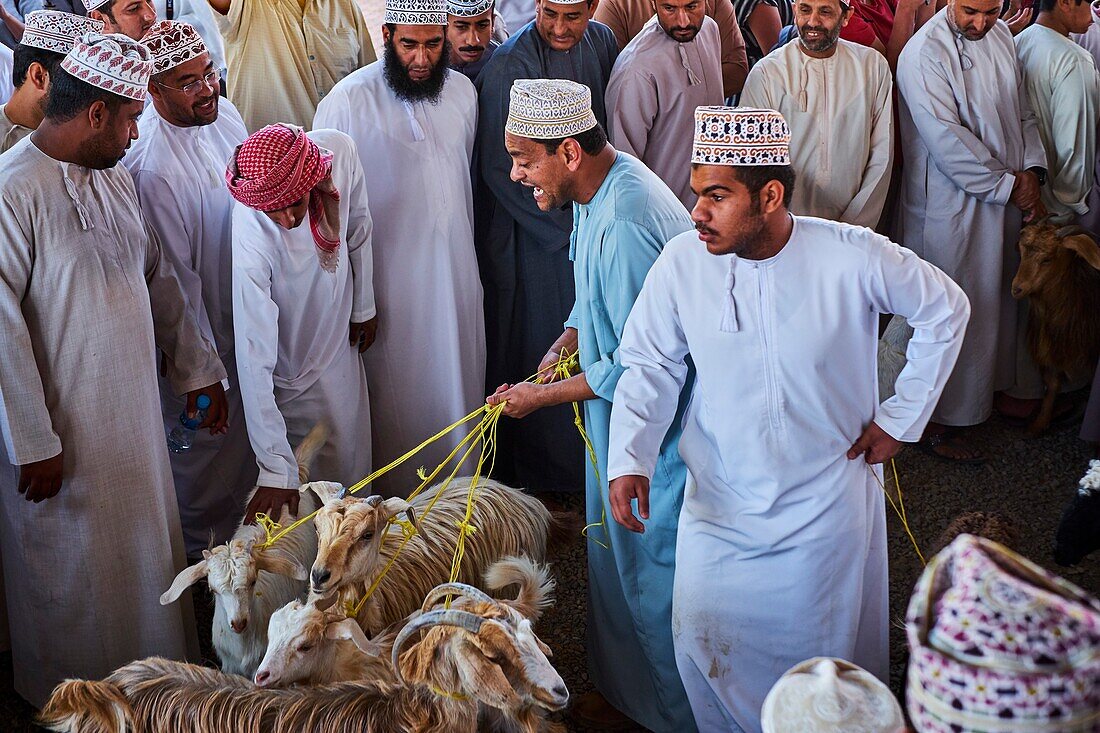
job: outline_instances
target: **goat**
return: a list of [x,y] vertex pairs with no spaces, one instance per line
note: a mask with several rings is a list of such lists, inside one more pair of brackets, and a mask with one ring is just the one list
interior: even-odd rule
[[1100,548],[1100,460],[1091,460],[1088,471],[1081,480],[1073,498],[1064,509],[1055,535],[1054,559],[1057,564],[1063,566],[1076,565],[1089,554]]
[[972,511],[963,513],[954,518],[929,548],[928,557],[935,555],[945,548],[961,534],[970,534],[994,541],[1014,551],[1020,544],[1020,530],[1013,521],[1004,515],[993,512]]
[[493,707],[507,716],[514,730],[530,733],[546,729],[545,713],[563,709],[569,700],[568,691],[526,619],[516,622],[496,605],[488,605],[483,616],[463,610],[435,610],[417,617],[402,629],[390,654],[398,682],[360,681],[317,687],[297,687],[277,690],[259,689],[240,677],[189,664],[155,658],[129,663],[100,682],[69,680],[57,686],[39,717],[39,723],[58,733],[170,733],[184,730],[218,733],[473,733],[478,730],[478,705]]
[[[175,602],[186,588],[204,577],[216,599],[212,627],[212,641],[224,672],[251,678],[264,655],[267,644],[268,619],[274,611],[291,600],[305,594],[309,566],[316,555],[316,535],[312,522],[307,522],[269,548],[261,547],[267,536],[260,526],[242,524],[229,542],[203,552],[203,560],[181,572],[160,599],[162,606]],[[319,423],[306,436],[295,452],[299,467],[299,481],[308,482],[310,464],[327,439],[328,429]],[[320,505],[318,499],[303,486],[298,510],[301,517],[310,514]],[[284,506],[279,521],[284,527],[297,519]]]
[[[389,626],[380,634],[368,640],[355,620],[347,617],[342,608],[330,608],[336,603],[336,594],[312,603],[293,601],[273,613],[269,622],[267,651],[255,674],[255,683],[261,687],[285,687],[295,683],[315,685],[356,680],[393,681],[389,656],[398,632],[410,618]],[[497,600],[464,584],[444,584],[432,590],[420,610],[427,613],[441,599],[452,594],[457,596],[453,607],[464,608],[463,601],[496,604],[510,611],[514,621],[528,619],[534,622],[551,603],[554,584],[546,567],[535,564],[525,557],[507,557],[493,564],[485,574],[487,587],[495,590],[518,584],[519,590],[515,600]]]
[[1042,376],[1046,391],[1039,411],[1029,427],[1029,433],[1038,434],[1048,427],[1053,416],[1056,398],[1066,378],[1093,376],[1100,354],[1100,320],[1093,316],[1100,311],[1100,249],[1091,235],[1084,229],[1074,226],[1057,228],[1043,220],[1024,228],[1019,241],[1021,263],[1012,283],[1012,296],[1017,299],[1028,298],[1030,309],[1027,336],[1028,349]]
[[[471,477],[455,479],[448,488],[433,487],[409,502],[399,498],[359,498],[331,490],[331,485],[317,488],[324,504],[315,519],[318,537],[318,552],[311,571],[310,598],[339,593],[341,601],[356,603],[392,558],[394,565],[358,614],[358,622],[370,636],[411,613],[432,587],[448,578],[466,506]],[[557,521],[538,499],[492,480],[479,478],[471,521],[477,530],[466,538],[464,555],[457,580],[476,584],[490,564],[501,557],[523,553],[539,563],[545,558],[549,533]],[[402,512],[417,517],[417,531],[399,554],[395,554],[402,535],[387,522]],[[425,509],[438,492],[442,492],[429,514]]]

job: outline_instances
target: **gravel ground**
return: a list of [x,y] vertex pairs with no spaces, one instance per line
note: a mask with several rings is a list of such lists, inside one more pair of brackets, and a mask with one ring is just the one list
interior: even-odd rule
[[[995,419],[975,432],[975,440],[991,459],[984,467],[963,467],[946,464],[913,449],[904,449],[897,463],[912,528],[922,548],[930,546],[954,517],[965,511],[996,511],[1016,521],[1021,534],[1019,550],[1038,563],[1057,571],[1050,558],[1051,540],[1062,508],[1071,495],[1090,458],[1088,447],[1077,439],[1077,426],[1066,427],[1033,439]],[[553,568],[558,581],[558,603],[541,621],[538,633],[554,649],[554,660],[574,696],[590,690],[584,653],[586,574],[584,542],[579,538],[556,553]],[[895,516],[889,516],[889,548],[891,564],[891,615],[899,624],[921,566]],[[29,721],[33,711],[11,690],[10,657],[0,657],[0,729],[16,733],[38,730]],[[1093,557],[1078,568],[1060,572],[1093,593],[1100,592],[1100,557]],[[891,632],[892,684],[898,689],[905,658],[904,634],[896,622]],[[201,613],[209,619],[209,598],[195,599]],[[580,509],[580,497],[564,497],[565,506]],[[572,728],[579,733],[594,733],[581,728]]]

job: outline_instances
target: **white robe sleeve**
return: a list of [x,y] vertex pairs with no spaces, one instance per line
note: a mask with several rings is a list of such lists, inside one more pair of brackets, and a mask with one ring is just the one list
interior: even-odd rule
[[615,148],[641,159],[645,157],[650,131],[658,115],[657,92],[653,80],[645,75],[633,70],[623,71],[613,72],[606,94],[606,103],[610,141]]
[[361,323],[369,320],[377,315],[373,284],[373,259],[372,240],[373,222],[369,208],[367,191],[362,165],[357,154],[348,156],[352,163],[352,176],[350,190],[340,193],[349,197],[349,219],[347,229],[347,252],[352,274],[353,296],[351,322]]
[[[1031,106],[1029,94],[1019,63],[1012,63],[1016,75],[1017,83],[1017,90],[1021,111],[1021,124],[1024,146],[1024,162],[1023,169],[1027,170],[1033,167],[1047,168],[1047,157],[1039,129],[1038,120]],[[1011,58],[1015,61],[1016,57],[1014,52]]]
[[861,186],[846,209],[839,217],[840,221],[872,228],[876,227],[881,217],[890,185],[894,153],[894,134],[892,98],[893,84],[888,65],[882,56],[877,54],[871,57],[881,68],[880,80],[875,93],[869,155],[863,174]]
[[608,481],[628,474],[651,478],[659,456],[662,442],[675,416],[681,391],[688,374],[687,358],[688,346],[680,322],[674,294],[675,280],[671,259],[665,252],[654,264],[627,321],[619,347],[619,363],[626,369],[619,378],[614,395],[610,427],[608,462]]
[[1075,62],[1056,83],[1052,97],[1051,111],[1052,119],[1051,132],[1053,147],[1048,158],[1051,162],[1048,181],[1049,195],[1078,215],[1088,213],[1087,201],[1093,185],[1096,165],[1096,144],[1097,122],[1100,117],[1098,106],[1099,87],[1096,67]]
[[906,318],[914,332],[906,350],[907,363],[896,380],[895,395],[879,406],[874,421],[886,432],[897,440],[912,442],[919,440],[953,369],[961,347],[970,313],[969,301],[959,286],[941,271],[909,250],[869,232],[878,241],[873,247],[865,277],[865,284],[873,305],[880,313],[894,313]]
[[279,338],[278,307],[271,297],[272,272],[269,265],[247,247],[240,244],[239,238],[257,235],[256,228],[248,225],[247,217],[257,215],[237,203],[233,216],[234,234],[232,292],[237,368],[249,439],[256,457],[259,470],[257,486],[288,489],[298,487],[298,468],[287,435],[286,424],[275,400],[273,377],[277,359]]
[[33,351],[31,338],[21,305],[33,272],[34,248],[19,223],[19,217],[7,201],[0,201],[0,283],[0,366],[0,425],[9,459],[13,465],[24,465],[56,456],[62,449],[60,438],[54,430],[47,406],[41,377]]
[[769,84],[763,67],[755,66],[749,72],[739,99],[740,106],[768,109],[776,109],[776,104],[771,98],[770,91],[774,88],[780,88],[779,84]]

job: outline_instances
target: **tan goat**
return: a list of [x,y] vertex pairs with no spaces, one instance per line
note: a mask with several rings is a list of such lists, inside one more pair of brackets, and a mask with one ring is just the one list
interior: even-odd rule
[[1048,427],[1053,416],[1056,398],[1066,378],[1092,377],[1100,355],[1100,320],[1095,316],[1100,310],[1100,249],[1087,231],[1075,226],[1058,228],[1042,220],[1024,228],[1019,241],[1021,264],[1012,283],[1012,296],[1017,299],[1028,298],[1030,310],[1027,338],[1029,352],[1042,374],[1046,390],[1039,412],[1029,427],[1031,434],[1040,433]]
[[[311,599],[339,592],[341,601],[356,603],[397,551],[402,539],[400,528],[387,524],[391,518],[406,515],[416,516],[417,532],[397,556],[390,570],[358,615],[359,624],[371,636],[413,612],[433,586],[448,579],[459,533],[458,523],[464,518],[471,477],[456,479],[446,488],[428,514],[424,511],[440,489],[431,487],[410,503],[398,498],[344,496],[337,485],[321,482],[310,484],[325,504],[315,518],[319,548],[311,573]],[[477,531],[467,536],[458,581],[476,585],[491,564],[504,556],[524,554],[537,563],[545,559],[549,534],[556,521],[542,503],[528,494],[488,479],[479,479],[471,522]]]

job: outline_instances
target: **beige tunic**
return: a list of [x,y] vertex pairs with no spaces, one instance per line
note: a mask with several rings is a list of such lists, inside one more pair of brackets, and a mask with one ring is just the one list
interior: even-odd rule
[[227,18],[229,26],[225,29],[228,95],[239,110],[250,133],[275,122],[293,123],[309,130],[319,102],[336,83],[353,71],[374,61],[376,56],[363,15],[354,0],[306,0],[304,11],[298,0],[233,0]]
[[0,153],[6,152],[18,142],[29,135],[33,130],[17,124],[11,121],[6,114],[6,104],[0,106]]
[[[156,357],[158,346],[167,356],[168,376],[180,394],[226,378],[215,350],[192,321],[172,266],[162,257],[159,242],[142,218],[131,176],[121,165],[107,170],[92,170],[56,161],[43,153],[27,138],[0,157],[0,343],[0,428],[7,460],[0,467],[0,533],[18,693],[40,706],[56,684],[66,677],[100,678],[127,661],[155,654],[179,659],[197,651],[189,603],[160,606],[158,598],[184,563],[183,547],[160,410]],[[63,450],[64,482],[59,495],[35,505],[16,493],[17,466],[55,456]]]

